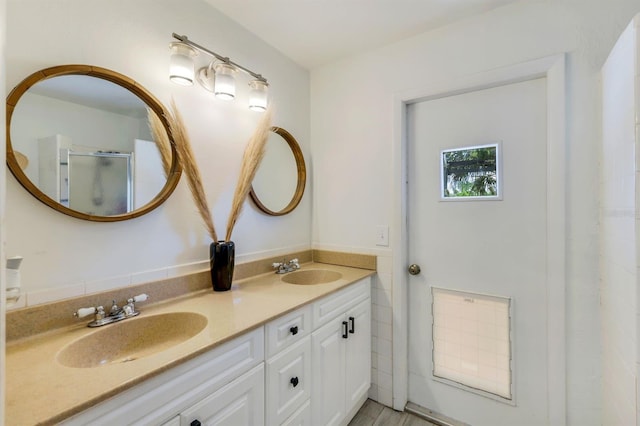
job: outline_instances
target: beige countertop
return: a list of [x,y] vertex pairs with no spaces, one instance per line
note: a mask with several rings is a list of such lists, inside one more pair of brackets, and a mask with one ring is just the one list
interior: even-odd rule
[[333,282],[314,285],[295,285],[281,282],[282,275],[268,273],[235,282],[229,292],[201,291],[189,296],[146,307],[139,304],[140,316],[125,321],[134,321],[147,316],[172,312],[194,312],[205,316],[209,322],[201,332],[184,342],[165,350],[130,362],[110,364],[92,368],[72,368],[61,365],[56,359],[58,352],[71,342],[114,325],[95,328],[85,327],[90,317],[80,320],[76,326],[18,341],[8,343],[6,361],[6,399],[5,421],[7,426],[57,423],[166,370],[206,352],[219,345],[295,309],[336,291],[374,273],[374,271],[326,264],[309,263],[302,265],[302,270],[313,269],[330,269],[342,273],[342,278]]

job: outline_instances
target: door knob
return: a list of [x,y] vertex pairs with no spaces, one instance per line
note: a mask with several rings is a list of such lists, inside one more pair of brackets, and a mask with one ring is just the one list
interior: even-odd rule
[[412,275],[416,275],[420,274],[421,270],[420,266],[416,264],[411,264],[408,268],[409,273]]

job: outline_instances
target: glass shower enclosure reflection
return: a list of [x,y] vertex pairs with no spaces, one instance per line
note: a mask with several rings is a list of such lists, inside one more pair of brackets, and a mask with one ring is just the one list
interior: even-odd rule
[[132,171],[133,153],[109,152],[75,152],[70,149],[67,153],[67,164],[61,163],[61,203],[72,209],[92,215],[109,216],[123,214],[133,210],[133,180]]

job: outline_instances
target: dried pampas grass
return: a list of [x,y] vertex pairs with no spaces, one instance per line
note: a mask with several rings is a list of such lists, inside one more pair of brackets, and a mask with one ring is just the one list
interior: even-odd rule
[[171,144],[166,130],[163,123],[154,111],[148,108],[148,119],[150,128],[155,142],[160,153],[163,169],[165,174],[165,178],[168,178],[172,163]]
[[[205,195],[201,177],[183,120],[173,100],[167,118],[182,167],[187,178],[188,185],[195,203],[209,234],[214,242],[218,241],[209,207]],[[244,153],[240,173],[235,192],[227,225],[225,240],[229,242],[234,227],[241,213],[246,198],[249,193],[258,167],[264,155],[266,142],[268,138],[271,127],[272,109],[268,108],[263,115],[249,141]],[[150,114],[153,132],[160,134],[158,126],[163,126],[156,116],[157,124]]]
[[271,125],[272,111],[269,107],[264,113],[249,141],[244,153],[238,181],[236,187],[227,226],[225,239],[229,242],[234,227],[240,215],[246,198],[250,191],[252,183],[259,165],[264,155],[266,142],[268,138]]
[[189,189],[209,235],[214,242],[218,241],[217,235],[215,231],[213,220],[207,201],[200,173],[196,161],[195,156],[192,150],[187,131],[180,113],[178,110],[174,100],[172,100],[167,118],[183,169],[186,176]]

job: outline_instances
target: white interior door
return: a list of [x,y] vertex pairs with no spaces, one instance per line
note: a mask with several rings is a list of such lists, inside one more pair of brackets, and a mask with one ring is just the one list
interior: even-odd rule
[[[407,105],[408,165],[408,260],[421,266],[421,274],[408,277],[409,324],[408,337],[409,359],[408,398],[411,402],[472,425],[548,425],[547,341],[547,129],[546,78],[531,80]],[[510,298],[511,302],[510,341],[511,399],[495,396],[434,377],[434,337],[432,331],[432,287]],[[441,201],[440,157],[443,150],[496,143],[500,144],[502,167],[502,200]],[[491,336],[482,333],[479,319],[469,313],[459,320],[464,322],[463,332],[447,341],[447,363],[471,375],[487,367],[485,349],[492,344]]]

